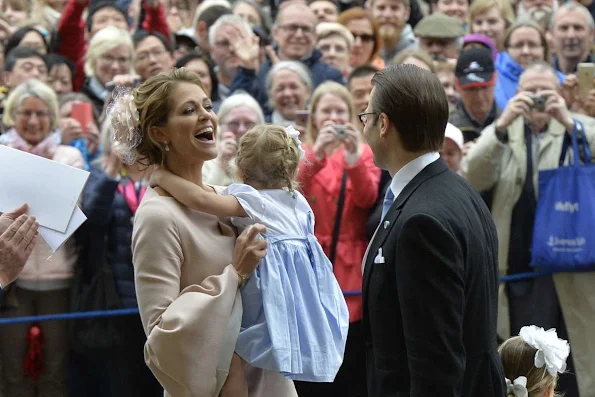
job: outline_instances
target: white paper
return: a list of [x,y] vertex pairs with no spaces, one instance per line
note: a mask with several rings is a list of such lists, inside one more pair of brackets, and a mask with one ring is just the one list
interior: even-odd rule
[[38,231],[41,236],[46,242],[50,247],[54,253],[62,246],[64,242],[68,240],[73,233],[85,222],[87,218],[80,208],[76,207],[68,225],[65,234],[42,226],[39,227]]
[[5,212],[20,207],[23,203],[27,203],[29,207],[28,214],[34,216],[41,226],[63,233],[66,231],[83,188],[89,176],[87,171],[72,167],[38,156],[4,146],[0,146],[0,212]]

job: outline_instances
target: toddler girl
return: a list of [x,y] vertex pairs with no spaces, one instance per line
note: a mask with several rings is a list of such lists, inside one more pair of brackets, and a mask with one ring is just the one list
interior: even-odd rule
[[521,328],[519,335],[509,339],[500,346],[499,353],[503,364],[508,392],[508,397],[553,397],[559,374],[565,373],[566,361],[569,355],[570,349],[568,342],[558,338],[555,328],[547,331],[542,328],[533,325]]
[[267,226],[267,254],[241,291],[243,307],[242,324],[235,351],[252,366],[279,372],[291,379],[314,382],[332,382],[342,362],[348,327],[348,311],[343,295],[333,273],[332,266],[314,235],[314,220],[312,210],[304,197],[295,190],[298,166],[303,154],[296,129],[274,125],[261,125],[253,128],[241,138],[236,159],[239,177],[246,184],[231,184],[223,195],[207,192],[193,184],[164,170],[155,171],[151,183],[160,186],[189,208],[221,217],[232,217],[232,224],[241,229],[256,222]]

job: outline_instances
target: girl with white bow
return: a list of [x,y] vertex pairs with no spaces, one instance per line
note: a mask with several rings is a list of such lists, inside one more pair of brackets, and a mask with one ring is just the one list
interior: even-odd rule
[[297,129],[275,125],[261,125],[253,128],[240,139],[236,160],[239,177],[245,184],[231,184],[222,195],[209,192],[161,168],[152,175],[151,184],[160,186],[187,207],[223,218],[230,217],[233,224],[241,229],[255,223],[266,225],[267,254],[251,277],[239,276],[244,284],[241,291],[243,310],[242,325],[235,349],[236,354],[253,366],[281,373],[290,379],[314,382],[332,382],[342,363],[348,328],[348,311],[341,289],[333,274],[332,266],[314,235],[314,217],[307,200],[298,192],[296,179],[299,163],[304,154]]
[[570,352],[568,341],[558,338],[555,328],[546,331],[542,328],[532,325],[522,327],[518,336],[508,339],[500,346],[499,351],[506,378],[508,397],[554,397],[559,374],[563,374],[566,369],[566,361]]

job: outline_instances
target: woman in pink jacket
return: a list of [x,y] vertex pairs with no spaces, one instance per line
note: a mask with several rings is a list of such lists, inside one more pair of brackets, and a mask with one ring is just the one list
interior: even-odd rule
[[303,192],[314,212],[315,218],[315,234],[334,267],[334,273],[343,291],[348,291],[346,298],[350,316],[350,326],[343,365],[333,384],[296,384],[299,394],[306,397],[322,395],[360,396],[366,394],[365,358],[363,349],[361,288],[362,284],[361,262],[367,247],[366,224],[370,211],[377,199],[380,170],[374,165],[371,149],[364,142],[359,129],[351,95],[345,87],[335,82],[325,82],[314,91],[311,101],[311,108],[307,131],[308,149],[300,167],[299,179]]
[[[41,396],[67,396],[68,356],[67,321],[50,321],[40,323],[38,328],[30,328],[32,323],[21,323],[5,326],[0,334],[6,396],[32,397]],[[16,87],[7,99],[2,122],[12,128],[0,137],[0,144],[24,151],[78,168],[83,168],[83,157],[76,148],[60,144],[60,133],[53,133],[59,123],[57,96],[50,87],[37,80],[30,80]],[[34,316],[69,312],[69,294],[76,254],[71,240],[67,242],[53,254],[49,245],[38,235],[38,240],[22,272],[3,302],[11,307],[4,315],[10,317]],[[36,345],[29,340],[36,334],[36,341],[41,343],[42,372],[27,356],[31,344]]]

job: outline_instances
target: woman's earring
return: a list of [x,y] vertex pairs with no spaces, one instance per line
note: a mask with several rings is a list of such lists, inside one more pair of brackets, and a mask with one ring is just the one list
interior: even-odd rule
[[169,146],[167,140],[165,143],[165,151],[168,152],[170,151]]

